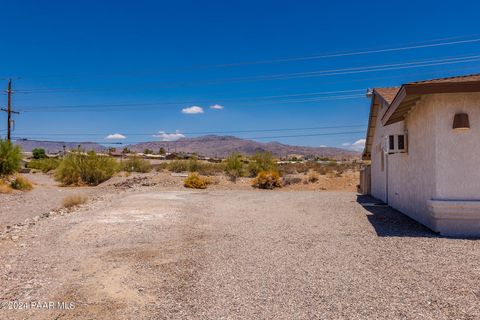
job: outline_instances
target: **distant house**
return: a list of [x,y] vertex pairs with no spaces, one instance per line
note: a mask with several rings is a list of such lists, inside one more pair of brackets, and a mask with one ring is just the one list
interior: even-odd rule
[[362,188],[375,197],[443,235],[466,236],[480,236],[480,74],[407,83],[397,88],[377,88],[369,91],[371,104],[367,137],[363,156],[363,160],[371,160],[370,174],[361,180]]

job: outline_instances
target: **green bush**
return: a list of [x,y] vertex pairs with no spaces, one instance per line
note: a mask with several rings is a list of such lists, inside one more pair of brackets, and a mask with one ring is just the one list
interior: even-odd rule
[[91,151],[86,154],[79,152],[73,152],[69,154],[62,160],[55,173],[55,178],[65,185],[97,185],[111,178],[118,171],[118,165],[114,159],[106,156],[97,155],[94,151]]
[[50,158],[46,158],[42,159],[34,159],[27,163],[27,167],[33,169],[41,170],[42,172],[47,173],[50,171],[54,170],[58,167],[60,163],[60,159]]
[[188,165],[187,161],[183,160],[176,160],[172,161],[168,164],[167,169],[168,170],[172,172],[176,172],[176,173],[188,171]]
[[228,177],[230,177],[231,180],[235,182],[237,178],[243,176],[244,174],[244,166],[241,155],[237,153],[234,153],[230,155],[230,156],[226,158],[225,165],[225,172]]
[[138,157],[133,157],[128,159],[122,163],[122,167],[123,171],[130,172],[135,172],[146,173],[151,171],[152,167],[149,161]]
[[27,179],[19,175],[17,175],[14,180],[10,184],[13,189],[18,190],[32,190],[33,188],[33,186],[31,182]]
[[187,170],[190,172],[198,172],[200,167],[202,164],[198,161],[196,157],[193,157],[188,160],[187,161]]
[[18,171],[20,168],[22,156],[21,154],[21,150],[19,146],[14,146],[10,141],[4,140],[0,140],[0,176],[4,176],[12,174]]
[[211,180],[206,177],[201,177],[198,173],[194,172],[189,175],[184,181],[184,186],[188,188],[202,189],[206,189],[207,187],[211,182]]
[[251,177],[253,177],[257,176],[260,172],[265,171],[277,171],[278,173],[277,165],[271,153],[265,152],[259,152],[252,156],[249,163],[248,168]]
[[34,159],[41,159],[46,158],[46,154],[44,149],[42,148],[34,148],[32,151],[32,155]]
[[282,186],[282,182],[279,173],[276,171],[261,171],[253,181],[252,186],[257,188],[264,189],[273,189]]

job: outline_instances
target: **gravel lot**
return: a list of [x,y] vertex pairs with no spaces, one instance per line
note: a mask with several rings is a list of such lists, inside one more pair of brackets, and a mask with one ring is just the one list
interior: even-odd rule
[[321,319],[480,319],[480,243],[474,240],[441,238],[391,209],[379,207],[364,207],[358,203],[356,194],[348,192],[226,191],[219,190],[196,192],[159,190],[152,186],[138,190],[105,195],[73,212],[62,215],[54,215],[14,232],[15,237],[10,236],[0,241],[0,300],[75,302],[75,308],[68,310],[0,310],[0,318],[13,319]]

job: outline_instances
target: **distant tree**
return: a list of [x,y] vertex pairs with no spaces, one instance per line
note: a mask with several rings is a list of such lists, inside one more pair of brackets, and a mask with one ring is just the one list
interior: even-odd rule
[[160,147],[159,152],[160,155],[165,155],[166,154],[166,150],[162,147]]
[[116,152],[116,148],[112,147],[109,147],[108,149],[108,153],[112,153]]
[[153,150],[146,148],[148,149],[145,149],[143,153],[146,154],[153,154]]
[[32,151],[33,158],[36,159],[41,159],[46,158],[46,153],[44,149],[42,148],[34,148]]
[[124,147],[122,151],[123,154],[126,154],[131,153],[130,149],[128,147]]

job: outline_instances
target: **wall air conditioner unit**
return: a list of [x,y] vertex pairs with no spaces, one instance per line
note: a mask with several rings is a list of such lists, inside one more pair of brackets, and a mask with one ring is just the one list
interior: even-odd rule
[[389,135],[386,142],[388,155],[389,154],[402,153],[407,153],[408,148],[407,145],[407,134],[402,134],[400,135]]

